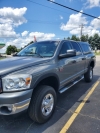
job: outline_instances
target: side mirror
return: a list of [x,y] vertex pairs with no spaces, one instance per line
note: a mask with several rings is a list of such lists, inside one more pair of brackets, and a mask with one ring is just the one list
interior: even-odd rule
[[60,60],[62,58],[72,57],[76,56],[76,50],[72,49],[73,50],[67,50],[65,54],[60,54],[59,56]]

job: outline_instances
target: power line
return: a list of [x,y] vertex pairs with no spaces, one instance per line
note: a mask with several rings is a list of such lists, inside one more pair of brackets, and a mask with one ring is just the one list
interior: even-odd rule
[[[28,22],[32,23],[36,23],[47,24],[56,25],[60,25],[60,22],[50,21],[41,20],[29,19],[28,17],[27,21],[28,19]],[[5,24],[11,21],[6,21],[8,22],[4,23]],[[8,31],[10,30],[5,30]]]
[[[51,7],[47,6],[43,4],[41,4],[37,2],[35,2],[31,0],[27,0],[27,1],[41,6],[55,10],[60,12],[67,13],[69,12],[65,12]],[[51,1],[50,0],[50,2],[51,2]]]
[[59,25],[59,22],[50,21],[40,20],[36,20],[28,19],[28,22],[35,23],[47,24],[58,25]]
[[97,17],[83,12],[81,12],[75,9],[69,7],[56,2],[55,1],[47,0],[48,1],[58,5],[68,9],[72,10],[76,12],[78,12],[90,17],[95,18],[100,20],[100,18]]
[[[47,21],[43,20],[44,21],[40,20],[36,20],[26,19],[29,21],[27,22],[34,23],[47,24],[55,25],[59,25],[59,23],[51,21]],[[6,28],[6,31],[13,32],[15,32],[16,31],[14,30],[15,29],[7,30]],[[23,32],[24,31],[18,30],[17,29],[16,32]],[[5,33],[5,29],[0,29],[0,31],[4,31]]]
[[[28,18],[26,19],[30,22],[43,22],[50,23],[55,24],[53,23],[58,24],[58,22],[43,20],[37,20]],[[10,20],[4,23],[3,24],[5,24],[11,22]],[[0,23],[1,25],[2,23],[0,21]]]
[[[28,22],[33,23],[37,23],[46,24],[59,25],[59,23],[55,22],[46,21],[36,20],[28,20]],[[16,30],[12,29],[13,30],[7,30],[6,28],[6,31],[13,32],[24,32],[20,30]],[[72,28],[78,28],[80,26],[71,26],[73,27],[69,27]],[[5,29],[0,29],[0,31],[4,31],[5,33]]]

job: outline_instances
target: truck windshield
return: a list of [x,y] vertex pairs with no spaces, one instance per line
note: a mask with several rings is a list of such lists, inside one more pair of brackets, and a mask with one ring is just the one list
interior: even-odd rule
[[45,42],[38,42],[31,44],[20,51],[17,55],[20,56],[32,56],[47,57],[52,57],[54,54],[57,47],[59,43],[59,41],[47,41]]

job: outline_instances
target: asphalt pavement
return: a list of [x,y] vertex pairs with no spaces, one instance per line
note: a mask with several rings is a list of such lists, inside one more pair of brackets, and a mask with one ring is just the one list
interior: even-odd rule
[[[97,56],[97,61],[96,66],[94,69],[94,77],[93,82],[89,83],[85,83],[85,81],[83,80],[78,83],[74,86],[62,94],[58,96],[58,99],[56,109],[53,116],[52,117],[49,121],[44,124],[38,124],[34,122],[28,117],[27,112],[23,112],[23,113],[17,116],[0,116],[0,133],[58,133],[62,130],[64,126],[71,117],[77,108],[82,102],[84,98],[88,93],[94,85],[99,79],[100,75],[100,56]],[[96,88],[92,94],[86,102],[82,109],[79,113],[76,118],[71,125],[68,130],[67,133],[100,133],[100,99],[100,83]]]

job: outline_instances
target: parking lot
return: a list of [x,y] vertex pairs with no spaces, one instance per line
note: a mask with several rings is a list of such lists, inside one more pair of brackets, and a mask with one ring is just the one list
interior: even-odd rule
[[[54,114],[50,120],[46,123],[41,125],[33,122],[28,116],[26,112],[22,113],[21,115],[15,116],[0,116],[0,133],[59,133],[60,131],[64,132],[64,125],[66,129],[66,125],[65,124],[70,120],[72,121],[68,123],[69,125],[69,127],[67,131],[69,133],[100,133],[100,84],[98,84],[89,98],[85,102],[84,99],[94,86],[97,81],[99,81],[100,73],[100,56],[97,56],[97,61],[96,66],[94,70],[94,78],[92,83],[85,83],[84,79],[64,93],[58,96],[58,99],[56,109]],[[84,102],[84,106],[82,108],[78,113],[74,111]],[[77,113],[77,115],[75,119],[73,119],[73,114],[74,114]]]

